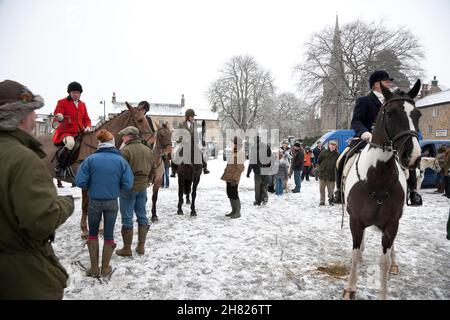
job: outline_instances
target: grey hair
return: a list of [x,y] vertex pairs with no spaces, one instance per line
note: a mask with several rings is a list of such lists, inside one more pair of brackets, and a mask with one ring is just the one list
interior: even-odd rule
[[39,96],[35,96],[33,101],[29,102],[16,101],[0,105],[0,131],[14,131],[26,117],[29,113],[37,109],[41,108],[44,104],[44,100]]

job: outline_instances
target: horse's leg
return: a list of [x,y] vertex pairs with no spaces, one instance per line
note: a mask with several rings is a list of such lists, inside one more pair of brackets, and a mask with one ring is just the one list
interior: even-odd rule
[[182,207],[183,202],[184,186],[184,178],[178,172],[178,207],[177,214],[181,215],[183,214]]
[[159,183],[153,185],[152,202],[152,211],[151,209],[152,214],[151,221],[153,222],[157,222],[158,220],[158,218],[156,208],[156,204],[158,199],[158,195],[159,189],[161,186],[161,181],[159,181]]
[[380,258],[380,299],[387,299],[388,292],[387,283],[388,273],[390,265],[390,261],[393,242],[396,236],[398,229],[398,220],[389,225],[383,232],[382,241],[382,249],[383,251]]
[[88,190],[82,190],[82,212],[80,225],[81,229],[81,239],[86,240],[88,236],[87,218],[87,214],[89,201],[89,197],[87,191]]
[[364,228],[362,236],[362,240],[360,246],[361,253],[359,262],[362,262],[362,253],[364,252],[365,248],[366,241],[365,237],[366,238],[365,234],[365,230]]
[[194,179],[192,189],[192,197],[191,212],[191,216],[196,216],[195,203],[196,197],[196,193],[197,187],[199,183],[200,179],[200,177]]
[[358,264],[362,258],[362,253],[360,248],[364,232],[364,229],[360,222],[356,219],[351,217],[350,220],[350,227],[352,235],[353,240],[352,261],[352,265],[348,284],[346,288],[344,289],[344,293],[343,298],[346,300],[353,299],[355,298],[357,278]]
[[391,263],[389,273],[392,274],[397,274],[399,273],[399,269],[396,257],[394,246],[394,244],[392,244],[391,253]]

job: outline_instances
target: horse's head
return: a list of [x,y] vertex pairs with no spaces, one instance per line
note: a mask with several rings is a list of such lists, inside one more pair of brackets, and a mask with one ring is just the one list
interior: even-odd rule
[[165,153],[171,153],[172,151],[172,133],[170,129],[167,124],[163,124],[163,125],[156,124],[157,129],[157,133],[156,144],[157,142],[159,148]]
[[147,120],[146,121],[145,113],[145,109],[141,108],[136,108],[132,106],[127,102],[126,101],[126,105],[129,111],[130,115],[127,126],[128,125],[130,125],[134,126],[139,129],[141,135],[144,140],[148,141],[152,139],[153,135],[151,129]]
[[385,146],[391,146],[398,154],[400,163],[403,167],[411,169],[416,168],[420,161],[421,150],[418,139],[418,130],[419,132],[418,122],[421,115],[420,111],[415,107],[415,103],[413,99],[417,96],[420,88],[420,81],[418,79],[413,88],[407,93],[400,91],[393,93],[388,89],[381,85],[382,92],[385,99],[385,102],[381,108],[374,130],[374,135],[372,141],[377,144]]

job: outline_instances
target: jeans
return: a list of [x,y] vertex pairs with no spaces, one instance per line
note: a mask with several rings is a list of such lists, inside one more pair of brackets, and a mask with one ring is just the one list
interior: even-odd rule
[[275,182],[276,186],[275,191],[276,191],[276,195],[282,195],[283,193],[284,186],[284,182],[282,178],[275,178],[276,180],[276,184]]
[[121,191],[120,198],[120,209],[122,220],[122,225],[123,229],[133,229],[133,212],[137,213],[136,214],[137,220],[139,225],[148,225],[148,220],[146,214],[147,189],[143,189],[145,190],[139,192],[129,191]]
[[294,189],[295,192],[300,192],[301,186],[301,170],[294,169],[293,173],[294,173],[295,188]]
[[168,188],[169,186],[169,181],[170,183],[169,176],[169,168],[171,167],[164,167],[163,179],[162,186],[163,187],[164,187]]
[[88,214],[89,236],[98,236],[100,222],[103,215],[104,223],[104,240],[114,240],[114,228],[117,216],[118,210],[118,204],[117,199],[111,200],[94,200],[90,199],[88,206]]

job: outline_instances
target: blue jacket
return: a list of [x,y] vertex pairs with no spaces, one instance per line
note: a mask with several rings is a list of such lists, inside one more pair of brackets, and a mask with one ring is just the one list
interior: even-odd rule
[[97,200],[110,200],[118,198],[120,194],[120,190],[129,191],[133,187],[134,179],[131,169],[128,163],[117,149],[113,148],[99,148],[96,152],[85,159],[77,171],[75,182],[77,186],[83,189],[87,189],[90,199]]
[[375,94],[372,92],[366,96],[361,97],[356,100],[356,105],[355,105],[352,119],[351,124],[351,128],[355,131],[357,136],[360,137],[365,132],[372,132],[372,127],[375,122],[381,106],[381,103]]

